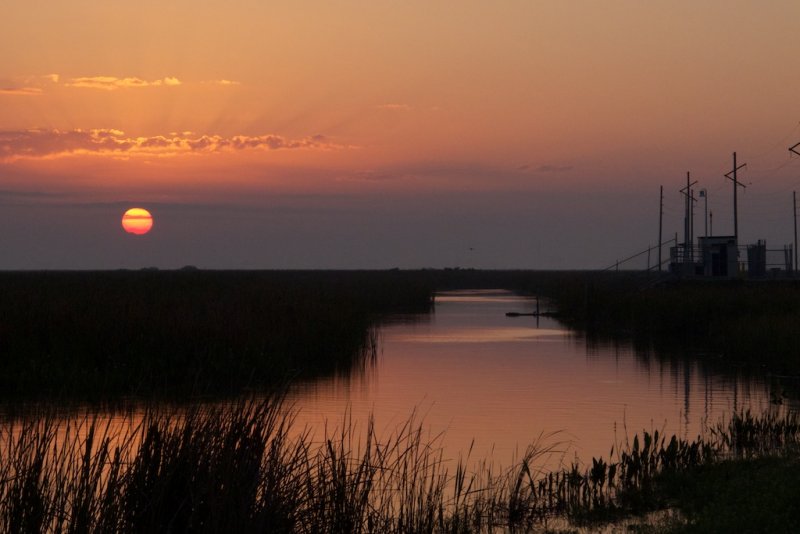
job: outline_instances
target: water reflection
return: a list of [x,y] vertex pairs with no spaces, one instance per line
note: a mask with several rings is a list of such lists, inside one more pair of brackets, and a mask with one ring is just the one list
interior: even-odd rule
[[[608,456],[611,446],[644,429],[694,438],[706,422],[713,423],[733,411],[750,408],[759,413],[770,408],[769,380],[728,369],[723,375],[706,362],[660,356],[627,343],[587,341],[549,317],[506,317],[507,312],[532,313],[537,303],[504,291],[447,292],[438,296],[433,314],[391,317],[377,333],[378,354],[353,372],[293,386],[288,400],[299,413],[294,424],[297,433],[308,431],[319,439],[346,419],[356,424],[363,436],[369,417],[374,417],[378,438],[389,435],[413,415],[424,421],[429,437],[441,436],[446,458],[456,459],[471,448],[472,459],[508,466],[516,455],[544,435],[557,432],[545,445],[563,441],[544,468],[554,468],[576,456],[586,463],[593,456]],[[139,405],[127,410],[88,410],[70,415],[77,423],[88,417],[108,425],[121,436],[128,436],[146,415],[147,408]],[[158,406],[180,414],[180,406]],[[6,429],[13,434],[16,427]]]
[[[375,365],[358,376],[333,378],[296,386],[289,396],[300,412],[298,423],[314,429],[340,422],[346,412],[363,427],[372,413],[378,430],[388,433],[415,411],[423,416],[432,437],[443,432],[447,457],[456,458],[474,443],[472,457],[508,465],[516,453],[545,433],[558,432],[558,440],[568,442],[567,462],[577,455],[586,462],[593,456],[608,455],[611,446],[644,429],[664,431],[693,439],[706,421],[713,423],[730,411],[750,407],[759,412],[769,407],[768,387],[765,381],[709,374],[700,364],[675,360],[660,360],[624,344],[589,344],[549,317],[506,317],[507,312],[531,313],[536,302],[502,291],[461,291],[437,295],[435,311],[424,320],[393,322],[382,328]],[[563,458],[553,457],[550,464],[557,464]]]
[[528,327],[493,328],[481,328],[477,329],[468,327],[464,328],[451,328],[436,332],[395,334],[392,339],[392,343],[497,343],[521,341],[544,337],[559,338],[567,334],[566,331],[555,329],[532,329]]

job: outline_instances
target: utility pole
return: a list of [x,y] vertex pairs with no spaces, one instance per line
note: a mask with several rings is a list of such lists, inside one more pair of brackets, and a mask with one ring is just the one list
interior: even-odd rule
[[694,197],[694,189],[689,189],[689,200],[690,198],[689,207],[689,243],[692,247],[692,261],[694,261],[694,204],[696,201]]
[[658,250],[658,267],[659,273],[662,269],[662,239],[663,217],[663,206],[664,208],[663,199],[663,184],[660,188],[660,202],[659,225]]
[[708,193],[706,189],[701,189],[699,193],[700,197],[704,198],[704,207],[705,205],[704,214],[704,233],[707,240],[709,235],[708,230]]
[[713,236],[713,211],[709,212],[709,225],[710,235]]
[[[793,191],[794,219],[794,274],[796,275],[798,271],[798,250],[797,227],[797,212],[796,191]],[[789,151],[797,155],[800,155],[797,149],[800,145],[800,143],[798,143],[789,148]]]
[[725,174],[724,176],[733,182],[734,214],[734,234],[737,251],[738,256],[738,216],[737,187],[740,186],[746,189],[746,186],[737,181],[737,171],[742,168],[746,167],[746,163],[737,166],[737,155],[735,151],[733,154],[733,170]]
[[698,181],[690,182],[690,172],[687,172],[687,186],[679,191],[686,196],[686,204],[684,240],[684,264],[686,265],[685,269],[688,271],[689,267],[688,266],[693,260],[693,245],[692,224],[693,200],[691,188]]
[[794,225],[794,268],[793,270],[796,275],[798,268],[798,253],[797,249],[798,245],[797,232],[797,210],[796,191],[793,191]]
[[704,199],[704,236],[703,245],[700,252],[703,265],[704,274],[708,274],[708,265],[710,258],[707,253],[709,249],[708,236],[708,195],[707,190],[704,188],[699,191],[699,196]]

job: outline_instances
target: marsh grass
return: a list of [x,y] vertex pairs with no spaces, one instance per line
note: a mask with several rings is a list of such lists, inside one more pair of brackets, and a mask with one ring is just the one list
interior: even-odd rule
[[[543,456],[556,450],[544,438],[507,469],[443,458],[436,436],[427,436],[413,418],[386,436],[378,436],[372,423],[361,429],[347,419],[320,438],[294,428],[292,416],[279,397],[233,405],[197,405],[153,409],[140,417],[123,413],[112,422],[95,418],[66,419],[51,410],[4,420],[0,437],[0,530],[8,532],[459,532],[522,531],[543,528],[558,517],[589,525],[672,506],[676,502],[668,483],[738,462],[769,462],[786,454],[796,464],[799,429],[796,415],[738,413],[692,441],[645,431],[612,450],[611,456],[542,473]],[[364,366],[375,346],[373,327],[384,313],[430,309],[432,288],[452,285],[526,288],[550,297],[568,323],[594,333],[623,331],[634,339],[691,345],[698,339],[734,358],[741,349],[744,358],[791,372],[797,368],[798,287],[792,283],[770,286],[704,285],[652,286],[618,276],[585,279],[582,274],[479,273],[362,273],[2,273],[0,282],[0,390],[5,399],[34,398],[110,397],[154,393],[176,396],[273,388],[287,378],[342,373]]]
[[680,513],[681,520],[665,526],[659,532],[712,533],[747,532],[782,533],[795,533],[800,531],[800,511],[796,505],[800,500],[800,463],[796,456],[792,458],[771,456],[756,459],[724,461],[704,466],[690,472],[675,473],[662,477],[658,482],[659,492],[671,500],[671,506]]
[[433,289],[422,280],[400,272],[341,272],[193,271],[129,272],[0,272],[0,400],[69,399],[100,401],[128,396],[154,396],[180,398],[190,395],[231,395],[250,389],[268,389],[294,378],[304,379],[345,373],[364,367],[375,351],[374,330],[386,314],[400,312],[427,312],[431,309]]
[[98,401],[130,396],[232,395],[247,390],[265,390],[290,379],[311,379],[364,369],[375,351],[375,329],[391,314],[429,312],[435,290],[459,288],[506,288],[546,297],[561,321],[595,339],[624,339],[662,354],[689,354],[723,370],[739,363],[785,376],[800,377],[800,337],[795,326],[800,322],[800,282],[792,280],[747,283],[742,281],[671,281],[649,273],[500,271],[446,270],[409,271],[253,271],[73,272],[0,272],[0,400],[63,398]]
[[440,436],[428,436],[413,416],[383,437],[377,434],[372,421],[361,427],[348,418],[315,436],[307,429],[295,429],[292,413],[278,396],[232,404],[200,405],[176,410],[154,409],[136,417],[64,419],[46,413],[5,424],[0,439],[0,529],[9,532],[339,532],[368,533],[525,531],[544,528],[563,517],[584,525],[667,507],[662,480],[739,458],[762,459],[797,448],[800,432],[797,416],[739,414],[716,426],[707,437],[690,442],[653,433],[638,435],[608,460],[593,459],[590,466],[573,465],[551,472],[541,471],[546,456],[560,450],[550,435],[533,445],[509,469],[496,469],[483,462],[443,459]]
[[[800,321],[800,280],[755,281],[727,280],[708,281],[659,279],[649,275],[630,273],[577,273],[559,285],[540,283],[542,293],[548,296],[558,309],[560,319],[570,326],[586,333],[589,338],[631,340],[639,347],[654,347],[661,353],[691,353],[694,359],[702,359],[706,356],[720,367],[739,365],[785,375],[800,376],[800,338],[796,328]],[[535,276],[527,283],[535,285]]]
[[0,527],[7,532],[426,532],[470,532],[490,529],[496,521],[520,523],[521,519],[499,511],[510,487],[503,478],[488,474],[487,487],[478,488],[464,461],[456,462],[452,477],[436,437],[428,439],[413,417],[382,439],[377,438],[372,421],[363,430],[348,419],[316,440],[308,431],[293,432],[293,416],[284,410],[279,399],[272,398],[233,405],[200,406],[167,413],[150,411],[136,421],[124,420],[122,425],[86,418],[71,423],[43,414],[5,427],[0,443]]

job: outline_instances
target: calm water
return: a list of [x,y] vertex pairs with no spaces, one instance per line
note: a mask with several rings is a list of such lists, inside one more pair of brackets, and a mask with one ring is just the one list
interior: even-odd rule
[[299,411],[298,424],[309,426],[317,436],[326,423],[329,429],[341,424],[345,412],[363,429],[371,413],[374,417],[379,436],[386,435],[414,414],[432,437],[443,433],[442,442],[447,457],[456,458],[467,451],[474,439],[472,459],[490,459],[496,464],[509,465],[515,454],[538,439],[548,446],[558,442],[565,454],[550,456],[550,466],[576,457],[589,462],[592,456],[608,456],[611,445],[639,431],[656,429],[693,438],[699,433],[705,420],[714,423],[733,410],[750,407],[759,412],[769,407],[768,385],[760,381],[727,379],[704,374],[697,365],[663,363],[637,355],[631,347],[589,346],[553,319],[528,317],[507,318],[505,312],[532,312],[536,302],[502,291],[463,291],[438,294],[434,313],[412,321],[401,318],[381,329],[379,354],[374,365],[359,375],[297,385],[289,396]]

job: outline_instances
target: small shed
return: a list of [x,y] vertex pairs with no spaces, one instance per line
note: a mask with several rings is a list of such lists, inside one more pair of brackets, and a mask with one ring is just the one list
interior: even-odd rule
[[704,276],[720,277],[736,277],[738,273],[738,249],[735,236],[709,236],[709,237],[698,237],[699,247],[702,255],[703,273]]

